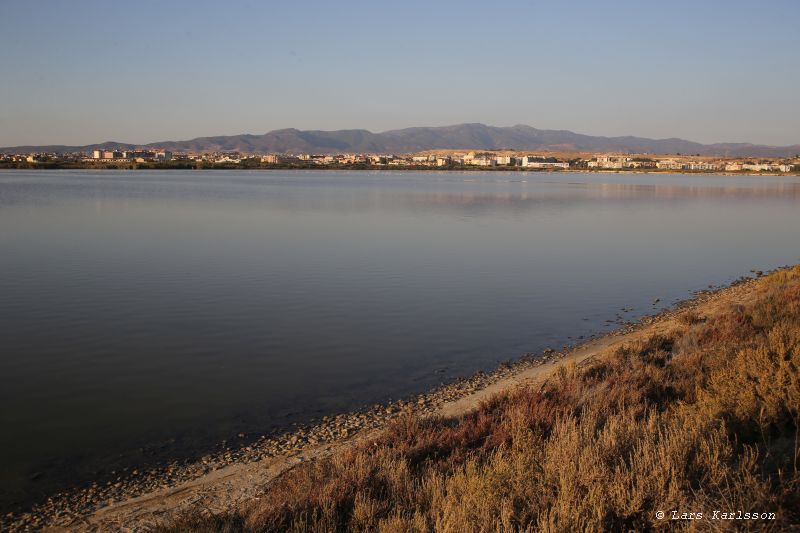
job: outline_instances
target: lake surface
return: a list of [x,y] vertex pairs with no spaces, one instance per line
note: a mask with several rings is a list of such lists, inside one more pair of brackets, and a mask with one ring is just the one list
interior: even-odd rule
[[138,465],[212,446],[241,432],[256,435],[326,414],[415,393],[516,357],[608,329],[606,320],[652,313],[656,297],[667,305],[711,284],[722,284],[746,274],[800,261],[800,182],[799,178],[555,173],[247,171],[0,171],[0,507],[7,508],[126,465]]

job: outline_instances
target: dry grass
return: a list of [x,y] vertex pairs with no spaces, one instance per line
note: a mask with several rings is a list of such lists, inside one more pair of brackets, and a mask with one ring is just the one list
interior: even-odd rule
[[[664,529],[717,530],[781,530],[800,524],[800,483],[798,447],[800,412],[800,267],[763,278],[756,303],[702,318],[692,314],[679,321],[681,330],[670,337],[657,336],[624,348],[583,368],[564,367],[540,390],[518,389],[483,404],[477,411],[459,420],[404,418],[390,425],[376,442],[367,442],[327,459],[300,466],[278,479],[261,499],[224,515],[209,518],[187,517],[165,527],[163,531],[448,531],[635,531]],[[714,510],[776,512],[775,521],[658,521],[656,511],[710,512]]]

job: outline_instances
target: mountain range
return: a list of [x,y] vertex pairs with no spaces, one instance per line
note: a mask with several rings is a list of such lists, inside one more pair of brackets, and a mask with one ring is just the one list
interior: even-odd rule
[[203,137],[182,141],[165,141],[140,145],[110,141],[82,146],[21,146],[0,148],[1,153],[59,152],[89,152],[96,149],[114,149],[157,148],[180,152],[238,151],[244,153],[407,153],[438,149],[475,150],[513,149],[523,151],[563,151],[640,153],[759,157],[788,157],[800,153],[800,144],[788,146],[771,146],[746,143],[727,143],[703,144],[678,138],[654,139],[631,136],[611,137],[584,135],[565,130],[545,130],[523,125],[497,127],[476,123],[440,127],[415,127],[375,133],[362,129],[338,130],[333,131],[286,129],[275,130],[261,135],[246,134],[226,136]]

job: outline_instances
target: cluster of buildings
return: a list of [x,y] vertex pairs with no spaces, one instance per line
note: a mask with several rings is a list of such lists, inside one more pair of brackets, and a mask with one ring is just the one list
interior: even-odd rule
[[499,166],[517,166],[527,168],[570,168],[570,162],[559,161],[555,158],[529,155],[523,156],[510,156],[496,155],[488,152],[480,153],[471,152],[464,154],[436,155],[396,155],[360,154],[316,155],[312,154],[286,155],[273,154],[261,156],[261,162],[267,164],[285,165],[298,164],[333,165],[353,165],[360,164],[372,166],[429,167],[448,168],[458,166],[494,167]]
[[[800,170],[800,160],[791,161],[787,159],[750,161],[737,159],[708,160],[704,158],[646,157],[623,154],[599,154],[589,158],[578,158],[563,160],[550,156],[534,155],[507,155],[491,152],[413,155],[340,154],[336,155],[323,155],[303,154],[297,155],[275,154],[260,156],[260,163],[272,165],[347,165],[362,164],[372,166],[427,167],[442,168],[465,167],[516,167],[530,169],[587,169],[610,170],[639,169],[720,172],[790,172]],[[241,162],[246,156],[237,155],[235,159],[217,159],[217,161]]]
[[43,163],[51,161],[71,159],[74,160],[75,156],[68,156],[63,154],[51,152],[35,152],[37,153],[17,154],[6,154],[0,153],[0,162],[9,163]]
[[172,160],[172,152],[164,150],[160,151],[140,150],[94,150],[91,157],[91,161],[141,162],[150,161],[168,161]]
[[83,153],[63,154],[54,153],[0,154],[0,162],[25,163],[57,163],[64,162],[84,164],[103,163],[162,163],[216,165],[237,165],[250,167],[271,166],[309,166],[428,167],[445,169],[475,167],[490,168],[495,167],[527,169],[624,170],[649,170],[716,172],[800,172],[800,158],[790,159],[749,160],[741,158],[713,158],[694,156],[658,156],[605,153],[588,157],[577,154],[569,159],[555,157],[551,155],[535,155],[494,151],[474,152],[440,152],[399,155],[391,154],[276,154],[256,155],[237,152],[215,152],[198,154],[176,153],[166,150],[141,149],[133,150],[114,149],[104,150],[97,149],[90,154]]
[[174,160],[172,152],[164,150],[157,151],[147,150],[94,150],[91,154],[81,153],[40,152],[25,154],[0,154],[0,161],[7,162],[45,163],[50,162],[125,162],[144,162],[148,161],[163,162]]
[[792,172],[799,163],[788,160],[775,160],[769,161],[765,160],[753,161],[731,160],[720,159],[716,160],[702,160],[686,158],[648,158],[625,155],[603,154],[585,161],[587,168],[604,169],[652,169],[690,171],[714,171],[737,172],[745,171],[756,172]]

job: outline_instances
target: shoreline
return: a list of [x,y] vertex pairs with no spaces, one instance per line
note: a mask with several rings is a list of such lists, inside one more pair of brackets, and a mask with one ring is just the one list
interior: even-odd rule
[[487,373],[481,372],[432,389],[422,394],[341,414],[323,417],[317,424],[300,426],[296,430],[273,436],[262,436],[257,441],[238,445],[227,445],[222,451],[206,454],[196,461],[185,463],[173,462],[165,466],[141,472],[134,470],[127,476],[61,492],[23,513],[9,513],[0,518],[0,529],[12,531],[102,531],[110,526],[123,524],[132,531],[144,530],[172,516],[190,510],[208,513],[218,512],[258,496],[262,487],[299,463],[323,457],[370,437],[392,420],[404,415],[458,417],[472,410],[483,400],[518,386],[543,382],[563,364],[572,363],[579,365],[596,356],[648,332],[659,331],[675,323],[676,317],[691,309],[715,302],[720,305],[732,298],[745,294],[761,273],[753,277],[742,277],[727,285],[710,290],[695,291],[691,299],[681,301],[652,315],[644,315],[636,322],[622,322],[620,327],[591,337],[558,350],[547,348],[541,353],[528,353]]
[[370,172],[422,172],[441,173],[460,172],[469,173],[473,172],[496,173],[544,173],[549,174],[568,173],[591,174],[638,174],[704,176],[772,177],[800,177],[800,171],[784,172],[709,171],[702,170],[694,171],[679,170],[637,169],[589,169],[581,168],[559,169],[545,169],[506,167],[455,167],[451,168],[403,166],[336,166],[320,165],[298,166],[255,166],[251,167],[232,165],[224,165],[196,166],[191,164],[170,166],[138,166],[109,164],[108,166],[96,165],[61,166],[33,165],[20,167],[0,165],[0,171],[64,170],[115,171],[161,171],[190,170],[194,171],[223,170],[248,171],[287,171]]

